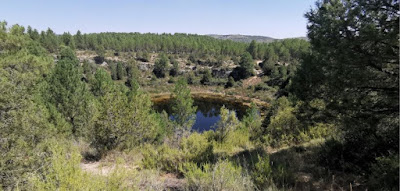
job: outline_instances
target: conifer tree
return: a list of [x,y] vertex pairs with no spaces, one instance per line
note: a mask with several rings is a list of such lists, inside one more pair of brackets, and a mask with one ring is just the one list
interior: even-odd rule
[[174,119],[181,128],[182,129],[184,134],[187,134],[191,129],[196,117],[195,113],[197,108],[196,106],[193,106],[193,100],[191,97],[191,91],[187,84],[186,80],[184,78],[180,78],[175,84],[175,88],[173,92],[173,107],[172,107]]

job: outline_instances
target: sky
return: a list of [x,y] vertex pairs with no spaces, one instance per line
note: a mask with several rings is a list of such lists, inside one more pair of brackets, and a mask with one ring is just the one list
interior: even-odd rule
[[69,32],[73,34],[78,30],[84,33],[105,32],[175,33],[208,34],[235,34],[269,36],[275,38],[285,38],[306,36],[306,28],[307,20],[303,15],[314,6],[316,0],[198,0],[98,0],[68,0],[63,1],[53,0],[6,0],[1,2],[0,20],[6,20],[9,25],[18,24],[25,26],[29,25],[39,30],[45,30],[49,27],[58,34]]

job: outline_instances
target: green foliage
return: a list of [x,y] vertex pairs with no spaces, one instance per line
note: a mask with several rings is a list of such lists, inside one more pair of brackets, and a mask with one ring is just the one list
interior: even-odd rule
[[173,97],[173,106],[172,108],[174,119],[177,123],[182,129],[184,131],[181,133],[186,133],[190,132],[192,126],[195,120],[195,113],[197,108],[193,105],[193,100],[190,93],[191,91],[187,84],[186,80],[184,78],[180,78],[175,84],[175,88],[172,95]]
[[291,106],[289,100],[285,97],[281,97],[273,102],[268,112],[265,120],[263,126],[267,128],[261,133],[265,136],[261,137],[255,137],[252,139],[258,139],[265,142],[270,145],[274,147],[279,147],[285,145],[290,145],[295,144],[300,142],[300,138],[299,135],[301,131],[301,125],[294,112],[295,108]]
[[60,44],[58,39],[55,33],[49,28],[48,28],[46,32],[42,31],[40,35],[40,42],[44,48],[46,48],[49,52],[54,53],[56,53],[58,50],[59,44]]
[[117,65],[116,63],[110,63],[109,65],[111,72],[111,76],[112,80],[118,80],[118,76]]
[[54,136],[58,133],[62,134],[68,129],[68,125],[52,124],[52,115],[45,105],[38,90],[42,85],[42,77],[48,74],[53,64],[52,58],[48,57],[43,48],[37,43],[33,42],[29,36],[23,33],[24,28],[14,24],[9,30],[5,22],[0,22],[0,48],[2,52],[0,55],[0,133],[1,140],[0,149],[0,189],[10,190],[19,189],[25,189],[27,174],[34,171],[43,165],[42,155],[37,153],[43,153],[42,142],[48,138]]
[[78,30],[74,37],[75,42],[77,50],[78,49],[84,49],[85,45],[85,44],[82,34],[80,30]]
[[208,69],[207,68],[204,72],[202,79],[200,81],[201,84],[206,85],[210,83],[212,79],[211,71]]
[[[292,88],[292,93],[305,103],[301,111],[306,111],[305,121],[337,123],[343,133],[343,151],[337,156],[329,156],[333,158],[340,158],[353,165],[348,165],[346,170],[357,171],[367,171],[376,161],[376,157],[384,157],[392,153],[398,153],[399,149],[399,96],[399,55],[398,37],[399,27],[398,1],[378,1],[374,2],[358,0],[350,1],[338,1],[325,1],[317,3],[316,8],[309,11],[306,16],[309,21],[308,30],[308,37],[312,46],[312,54],[306,56],[293,81]],[[324,109],[314,117],[315,108],[307,104],[317,98],[325,101]]]
[[331,124],[317,123],[316,125],[308,128],[308,135],[311,139],[326,138],[330,136],[333,136],[335,132],[335,127]]
[[48,162],[41,171],[44,173],[33,174],[30,178],[30,189],[35,190],[78,190],[84,188],[88,185],[95,186],[94,189],[100,189],[96,186],[98,186],[100,182],[96,182],[96,179],[91,179],[88,174],[83,172],[79,165],[81,158],[78,152],[76,147],[70,146],[69,148],[64,145],[68,142],[60,142],[53,140],[47,144],[49,148],[49,153]]
[[258,161],[255,165],[253,172],[252,170],[252,175],[255,185],[257,185],[259,189],[266,188],[267,188],[273,185],[273,179],[272,174],[273,176],[273,171],[270,163],[269,156],[262,157],[258,155]]
[[75,56],[68,47],[64,47],[60,52],[61,53],[60,58],[51,74],[47,78],[46,95],[48,102],[54,106],[65,118],[72,126],[72,133],[77,136],[87,135],[88,132],[92,125],[94,108],[91,96],[85,83],[81,81],[82,76],[82,72],[78,67],[78,62]]
[[188,137],[183,139],[181,143],[181,147],[182,151],[185,156],[185,159],[191,161],[195,163],[203,163],[213,161],[214,156],[213,155],[213,146],[207,139],[204,135],[194,132]]
[[227,135],[224,143],[220,144],[221,143],[216,144],[216,145],[220,151],[228,153],[231,152],[235,152],[239,150],[247,149],[252,148],[252,142],[250,141],[250,137],[249,130],[246,128],[239,128],[235,130],[228,133],[228,135]]
[[189,72],[186,76],[186,79],[188,83],[189,84],[193,85],[198,83],[198,82],[193,72]]
[[286,79],[287,77],[287,67],[283,65],[279,67],[279,74],[281,78]]
[[91,85],[91,90],[94,96],[100,97],[104,96],[108,93],[112,92],[114,87],[114,84],[108,72],[101,68],[98,68],[96,72],[94,78],[94,79]]
[[111,171],[109,176],[96,176],[83,171],[80,166],[81,157],[76,146],[72,145],[68,141],[62,140],[51,140],[45,145],[48,145],[48,152],[49,156],[46,158],[47,164],[41,167],[40,171],[36,171],[29,176],[29,189],[32,190],[118,190],[137,189],[137,180],[132,178],[137,176],[136,172],[127,170],[119,166],[118,161],[115,168]]
[[242,75],[242,79],[245,78],[247,78],[253,75],[254,75],[254,63],[252,56],[248,53],[244,53],[241,57],[241,59],[239,63],[241,70],[244,73],[240,74]]
[[173,59],[171,59],[172,68],[171,69],[169,73],[170,76],[176,77],[179,73],[179,62],[177,60]]
[[141,61],[144,62],[149,62],[150,60],[150,55],[146,52],[138,52],[136,55],[136,59]]
[[125,84],[133,90],[135,91],[139,89],[140,85],[139,84],[140,76],[140,72],[135,61],[134,60],[130,60],[127,65],[126,71],[127,73],[127,79]]
[[193,163],[186,163],[183,167],[183,175],[187,178],[188,182],[188,189],[191,190],[254,190],[253,184],[250,177],[245,173],[244,173],[240,167],[236,167],[235,165],[228,161],[218,161],[215,165],[205,164],[200,166],[200,167]]
[[265,74],[269,76],[272,75],[274,68],[275,70],[276,59],[275,61],[273,57],[271,58],[267,59],[269,60],[264,60],[262,64],[262,69],[264,73]]
[[71,49],[75,49],[76,45],[75,47],[75,42],[72,35],[68,32],[64,32],[62,36],[61,34],[61,40],[62,44],[71,48]]
[[94,75],[95,71],[96,73],[97,66],[93,63],[89,62],[86,60],[82,63],[83,73],[85,78],[87,82],[89,82],[93,81]]
[[125,66],[120,62],[118,62],[116,66],[116,76],[117,80],[121,80],[124,79],[125,75],[126,75],[125,72],[126,74]]
[[155,64],[153,72],[158,78],[164,78],[168,69],[169,61],[168,57],[164,54],[161,54],[159,59],[155,62]]
[[259,137],[262,136],[262,119],[256,106],[253,102],[250,107],[247,111],[247,113],[242,120],[244,127],[248,129],[250,137],[250,140],[255,140]]
[[164,144],[157,148],[151,145],[145,145],[145,146],[142,150],[143,159],[142,160],[142,165],[144,168],[151,169],[160,169],[166,172],[168,172],[179,173],[180,171],[179,166],[183,163],[184,159],[184,157],[183,153],[179,150],[175,148],[172,148]]
[[258,48],[256,44],[256,41],[254,40],[252,40],[251,43],[250,43],[248,48],[247,49],[247,53],[248,51],[253,58],[257,58],[258,57],[257,53],[258,55]]
[[225,83],[225,88],[229,88],[235,86],[235,82],[232,76],[230,76],[226,84]]
[[293,112],[294,108],[290,107],[289,107],[279,110],[275,115],[271,117],[271,121],[267,129],[268,134],[267,135],[268,139],[266,140],[273,146],[289,145],[293,143],[298,143],[298,139],[297,141],[295,135],[299,133],[299,126],[300,126],[299,122]]
[[163,132],[162,127],[160,125],[160,120],[159,115],[154,112],[151,107],[152,104],[149,97],[145,94],[139,91],[137,92],[126,92],[126,88],[119,86],[112,91],[107,93],[103,96],[99,98],[99,102],[102,103],[99,115],[96,120],[94,133],[95,139],[95,145],[101,150],[108,150],[116,148],[123,149],[133,148],[134,146],[148,142],[154,142],[160,136],[159,133]]
[[216,124],[214,128],[217,130],[215,131],[217,140],[221,143],[226,139],[229,133],[237,129],[239,125],[239,120],[237,119],[235,111],[231,111],[224,107],[223,105],[220,110],[220,119]]

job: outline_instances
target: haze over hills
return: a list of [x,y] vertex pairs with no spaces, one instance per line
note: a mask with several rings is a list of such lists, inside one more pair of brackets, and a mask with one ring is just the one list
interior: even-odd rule
[[[210,34],[209,34],[205,36],[208,36],[213,37],[213,38],[225,40],[230,40],[238,42],[242,42],[249,43],[253,40],[254,40],[259,43],[268,43],[280,40],[282,39],[276,39],[271,37],[263,36],[244,35],[236,34],[224,35]],[[307,37],[294,37],[297,38],[307,40]]]

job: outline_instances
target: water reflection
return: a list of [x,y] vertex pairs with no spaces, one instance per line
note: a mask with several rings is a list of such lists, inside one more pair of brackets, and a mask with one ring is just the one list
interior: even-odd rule
[[[203,100],[194,99],[194,105],[197,106],[196,116],[196,120],[192,128],[194,130],[200,132],[206,131],[212,129],[215,123],[220,120],[220,108],[225,105],[225,107],[236,112],[238,118],[241,120],[245,113],[246,109],[244,106],[240,106],[236,104],[226,102],[222,102],[219,100],[207,100],[201,99]],[[154,103],[154,107],[156,111],[161,112],[164,110],[171,116],[172,112],[172,106],[169,100],[161,102]]]

